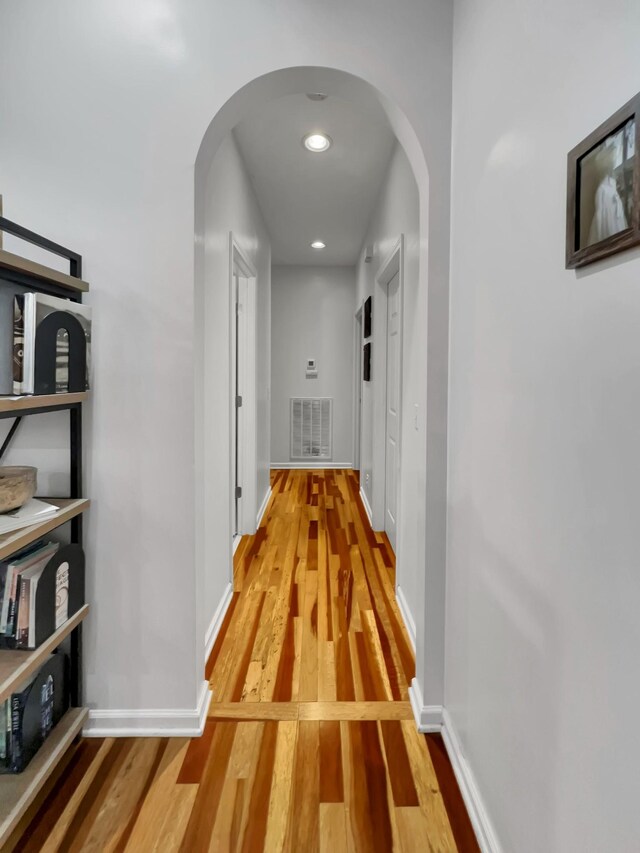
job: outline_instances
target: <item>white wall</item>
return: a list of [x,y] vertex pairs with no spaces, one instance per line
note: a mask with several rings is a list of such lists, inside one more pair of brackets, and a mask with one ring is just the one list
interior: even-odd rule
[[[425,365],[427,360],[425,322],[427,311],[427,294],[419,275],[419,201],[417,184],[405,153],[399,143],[394,149],[384,181],[366,233],[365,244],[373,246],[373,260],[365,264],[363,254],[357,268],[357,306],[372,294],[373,323],[372,334],[372,381],[363,383],[361,485],[373,513],[374,528],[383,528],[384,522],[385,474],[386,303],[384,292],[376,279],[402,235],[404,246],[402,333],[401,461],[399,515],[397,549],[398,564],[397,581],[406,602],[410,632],[416,642],[416,626],[422,623],[423,615],[421,606],[425,593],[425,527],[423,520],[426,513],[425,492],[425,421],[426,399]],[[415,404],[418,408],[418,430],[415,429]]]
[[638,565],[640,374],[640,252],[630,252],[578,272],[564,270],[566,153],[640,89],[640,5],[629,0],[503,3],[498,0],[460,0],[456,5],[455,44],[451,320],[450,460],[448,527],[446,702],[504,851],[521,853],[637,850],[640,741],[637,736],[640,573]]
[[[274,467],[284,464],[305,467],[310,463],[291,461],[290,456],[290,397],[333,397],[333,452],[331,464],[349,466],[353,458],[353,375],[355,271],[352,267],[275,266],[272,271],[272,347],[271,462]],[[307,358],[316,358],[318,378],[306,378]]]
[[204,616],[205,638],[209,639],[211,622],[231,580],[231,496],[230,461],[232,454],[229,408],[231,397],[230,374],[230,234],[256,270],[256,375],[257,405],[253,408],[259,428],[247,423],[247,431],[255,434],[257,441],[255,487],[246,491],[256,497],[255,506],[249,508],[253,520],[269,488],[269,406],[268,400],[270,377],[270,241],[251,184],[233,136],[229,133],[216,153],[206,180],[206,212],[204,238],[204,286],[196,289],[196,351],[198,355],[197,402],[203,405],[197,411],[196,466],[203,466],[204,491],[201,508],[203,525],[196,528],[205,534],[196,538],[196,565],[202,565],[204,574]]
[[[426,185],[429,164],[431,195],[420,200],[428,219],[421,218],[421,273],[439,293],[448,287],[451,21],[451,0],[404,0],[372,10],[368,0],[347,0],[327,14],[316,5],[284,0],[276,5],[250,0],[241,5],[181,0],[96,0],[92,2],[27,0],[0,4],[0,181],[7,215],[83,253],[95,316],[95,390],[87,414],[87,490],[94,500],[87,530],[90,599],[93,607],[85,632],[86,696],[93,706],[119,714],[121,709],[194,709],[202,687],[203,585],[194,568],[195,459],[194,332],[194,166],[201,142],[213,117],[239,89],[280,68],[318,66],[306,72],[321,92],[329,66],[351,74],[348,85],[360,95],[367,84],[380,92],[392,124]],[[276,78],[274,96],[284,94]],[[160,718],[169,731],[173,718]]]

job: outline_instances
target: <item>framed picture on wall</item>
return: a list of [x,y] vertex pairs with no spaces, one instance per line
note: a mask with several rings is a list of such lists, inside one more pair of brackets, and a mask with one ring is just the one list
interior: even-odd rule
[[365,338],[370,337],[372,332],[372,297],[370,296],[365,300],[364,307],[364,331],[363,333]]
[[371,343],[366,343],[363,348],[363,380],[369,382],[371,377]]
[[577,268],[640,244],[640,92],[572,150],[568,156],[566,260],[566,268]]

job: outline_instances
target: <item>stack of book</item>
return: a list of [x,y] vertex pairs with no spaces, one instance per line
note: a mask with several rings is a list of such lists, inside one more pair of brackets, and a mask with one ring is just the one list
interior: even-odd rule
[[58,543],[40,541],[12,556],[9,561],[0,563],[0,637],[5,645],[18,648],[34,648],[36,631],[36,595],[39,580],[47,564],[59,547]]
[[48,657],[44,664],[21,691],[15,693],[0,706],[0,773],[15,773],[23,771],[69,706],[68,673],[68,657],[60,652],[56,652]]
[[54,516],[60,508],[48,502],[33,498],[17,509],[11,511],[0,515],[0,536],[10,533],[22,528],[45,521]]
[[[52,313],[70,315],[80,324],[86,339],[86,372],[85,387],[72,390],[85,390],[89,388],[91,337],[91,308],[69,300],[33,292],[15,294],[14,303],[13,332],[13,395],[27,395],[44,392],[36,388],[36,373],[35,369],[38,340],[38,329],[45,319]],[[65,393],[71,390],[69,386],[69,334],[64,328],[59,328],[55,350],[55,382],[49,393]]]

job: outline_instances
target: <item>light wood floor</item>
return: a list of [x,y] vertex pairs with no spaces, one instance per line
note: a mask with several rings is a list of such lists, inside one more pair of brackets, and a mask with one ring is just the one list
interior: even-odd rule
[[54,790],[43,803],[14,849],[26,851],[240,851],[256,853],[275,851],[349,853],[478,850],[441,738],[417,734],[406,692],[414,673],[414,657],[394,597],[394,557],[386,536],[372,532],[360,501],[357,475],[351,471],[275,471],[272,477],[273,496],[258,534],[243,538],[234,558],[234,595],[206,669],[213,693],[204,735],[198,739],[128,739],[82,740]]

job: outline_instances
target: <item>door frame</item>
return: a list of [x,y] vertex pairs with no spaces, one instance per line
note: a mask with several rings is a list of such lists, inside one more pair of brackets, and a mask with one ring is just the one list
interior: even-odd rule
[[[230,450],[229,456],[230,492],[229,541],[234,543],[235,487],[235,456],[234,449],[236,418],[235,393],[235,275],[239,276],[246,284],[244,288],[244,315],[242,319],[244,346],[239,354],[241,378],[240,385],[243,390],[242,413],[239,426],[238,444],[240,449],[238,460],[239,468],[242,473],[242,498],[239,505],[237,540],[242,535],[255,533],[256,505],[257,428],[256,419],[256,296],[257,274],[254,265],[231,231],[229,237],[229,384]],[[231,564],[231,580],[233,575],[233,568]]]
[[398,465],[397,480],[398,486],[396,536],[396,588],[400,575],[402,544],[401,525],[402,515],[401,492],[403,409],[404,353],[404,236],[401,234],[382,263],[375,277],[375,291],[373,317],[374,329],[374,339],[381,343],[374,347],[374,395],[375,399],[374,440],[376,460],[374,480],[373,517],[375,529],[384,530],[386,502],[386,412],[387,390],[387,289],[389,283],[397,273],[399,278],[400,326],[399,358],[400,370],[398,417]]
[[361,431],[362,409],[362,379],[363,357],[362,353],[363,335],[363,304],[361,304],[354,314],[354,365],[353,388],[353,469],[360,471],[361,465]]

